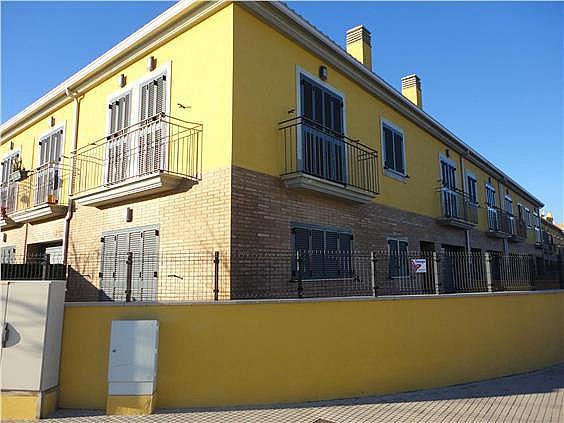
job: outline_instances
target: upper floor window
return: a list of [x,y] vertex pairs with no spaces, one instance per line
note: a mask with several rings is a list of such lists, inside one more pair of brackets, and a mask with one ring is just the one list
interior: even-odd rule
[[485,187],[486,197],[486,204],[490,207],[495,208],[496,206],[496,192],[495,188],[491,185],[486,183]]
[[15,170],[15,168],[20,159],[19,160],[20,155],[19,151],[8,154],[2,159],[1,164],[1,178],[0,182],[4,185],[10,181],[10,176]]
[[298,227],[292,229],[294,252],[299,254],[301,259],[300,268],[298,269],[297,257],[293,257],[293,273],[295,278],[299,269],[303,279],[332,279],[352,276],[352,243],[353,237],[351,233],[334,229]]
[[524,222],[524,209],[522,204],[518,203],[517,205],[518,219],[519,221]]
[[343,109],[344,104],[341,96],[324,86],[301,74],[300,78],[301,88],[300,86],[301,102],[301,115],[308,120],[313,122],[324,128],[328,129],[339,135],[343,135],[344,129],[343,120],[344,116]]
[[56,203],[60,200],[62,181],[62,170],[61,163],[63,156],[64,132],[64,125],[63,125],[40,137],[39,146],[39,162],[32,181],[34,193],[34,201],[35,205],[46,203]]
[[402,130],[385,121],[382,121],[382,146],[384,162],[384,169],[394,172],[402,176],[406,176],[404,135]]
[[298,146],[298,167],[300,171],[325,179],[341,183],[347,183],[347,154],[343,137],[344,127],[344,109],[342,97],[334,92],[325,85],[316,82],[300,73],[300,103],[302,120],[301,125],[301,142]]
[[527,226],[528,227],[532,227],[531,214],[529,209],[527,208],[525,208],[525,222]]
[[505,205],[504,203],[505,209],[505,210],[509,215],[513,216],[513,202],[511,198],[511,197],[506,195],[504,199]]
[[475,175],[468,173],[467,176],[467,191],[469,200],[473,202],[473,203],[477,203],[478,202],[477,197],[477,180],[475,176]]

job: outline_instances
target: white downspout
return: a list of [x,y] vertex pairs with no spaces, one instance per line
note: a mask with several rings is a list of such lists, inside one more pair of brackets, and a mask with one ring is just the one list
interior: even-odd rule
[[69,247],[70,223],[73,216],[74,206],[74,202],[71,198],[73,191],[75,171],[75,155],[78,144],[78,125],[79,121],[80,97],[79,93],[75,91],[71,91],[70,88],[66,88],[66,93],[67,97],[72,97],[74,102],[74,116],[73,139],[70,161],[70,171],[68,193],[69,202],[65,218],[64,225],[63,248],[63,264],[66,265],[67,263]]

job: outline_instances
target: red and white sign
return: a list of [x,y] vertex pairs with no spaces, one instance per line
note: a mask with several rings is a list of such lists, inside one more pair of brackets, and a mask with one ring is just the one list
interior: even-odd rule
[[426,259],[411,259],[411,263],[413,271],[416,273],[426,273],[427,271]]

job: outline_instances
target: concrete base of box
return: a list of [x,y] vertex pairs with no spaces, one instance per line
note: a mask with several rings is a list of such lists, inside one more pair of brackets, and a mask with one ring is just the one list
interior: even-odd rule
[[143,415],[148,415],[154,412],[156,400],[156,395],[155,393],[151,395],[140,395],[132,396],[112,395],[108,396],[106,404],[106,414],[111,415],[122,415],[126,416]]

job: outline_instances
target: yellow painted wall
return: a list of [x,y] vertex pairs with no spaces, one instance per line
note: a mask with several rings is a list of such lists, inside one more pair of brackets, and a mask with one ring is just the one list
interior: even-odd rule
[[[171,68],[170,82],[169,115],[184,120],[204,124],[204,148],[203,171],[229,166],[231,159],[232,61],[233,52],[232,31],[232,5],[225,8],[156,49],[148,53],[145,57],[126,67],[120,69],[85,93],[80,105],[79,148],[106,136],[106,116],[109,96],[136,86],[138,81],[149,75],[146,65],[148,56],[154,56],[157,60],[157,68],[169,64]],[[14,137],[2,139],[0,143],[0,158],[8,153],[11,141],[21,150],[25,167],[29,169],[36,166],[37,160],[39,135],[49,130],[50,117],[38,122]],[[55,117],[56,125],[66,121],[65,154],[69,155],[72,148],[73,121],[74,104],[70,102],[51,115]],[[122,89],[118,84],[118,74],[126,74],[127,85]],[[132,115],[131,124],[138,122],[136,109]],[[191,107],[186,109],[178,108],[178,103]]]
[[[232,59],[233,52],[232,33],[232,5],[225,8],[161,46],[133,64],[119,70],[86,93],[81,104],[81,118],[79,136],[79,147],[104,137],[106,133],[106,115],[108,98],[115,93],[136,86],[139,80],[149,75],[146,65],[148,56],[155,56],[158,68],[169,63],[171,67],[170,106],[168,115],[191,122],[204,123],[203,172],[230,165],[231,155]],[[118,76],[122,73],[126,75],[127,84],[122,90],[118,85]],[[133,111],[132,124],[137,121],[137,111]],[[178,103],[191,108],[183,109],[179,107]]]
[[[280,174],[282,161],[281,139],[277,129],[277,123],[297,115],[287,113],[291,109],[297,109],[296,66],[316,77],[320,65],[328,66],[328,84],[344,95],[347,135],[377,150],[379,155],[380,195],[373,201],[389,206],[437,218],[440,213],[439,195],[437,191],[440,185],[439,153],[445,153],[446,146],[372,95],[309,52],[273,29],[248,12],[238,4],[234,11],[234,70],[234,94],[233,163],[238,166],[275,176]],[[383,174],[380,123],[382,117],[404,130],[405,140],[406,166],[409,179],[399,181]],[[484,204],[485,198],[483,183],[488,177],[480,170],[479,193],[480,204]],[[450,156],[458,165],[458,186],[462,188],[462,178],[460,174],[460,156],[451,149]],[[485,230],[486,221],[484,214],[481,218],[480,229]]]
[[110,324],[113,319],[158,319],[160,324],[157,408],[288,402],[381,394],[461,383],[538,369],[564,360],[564,292],[559,292],[452,296],[422,298],[246,303],[136,305],[66,304],[65,313],[61,365],[59,407],[104,408],[106,404],[106,381]]

